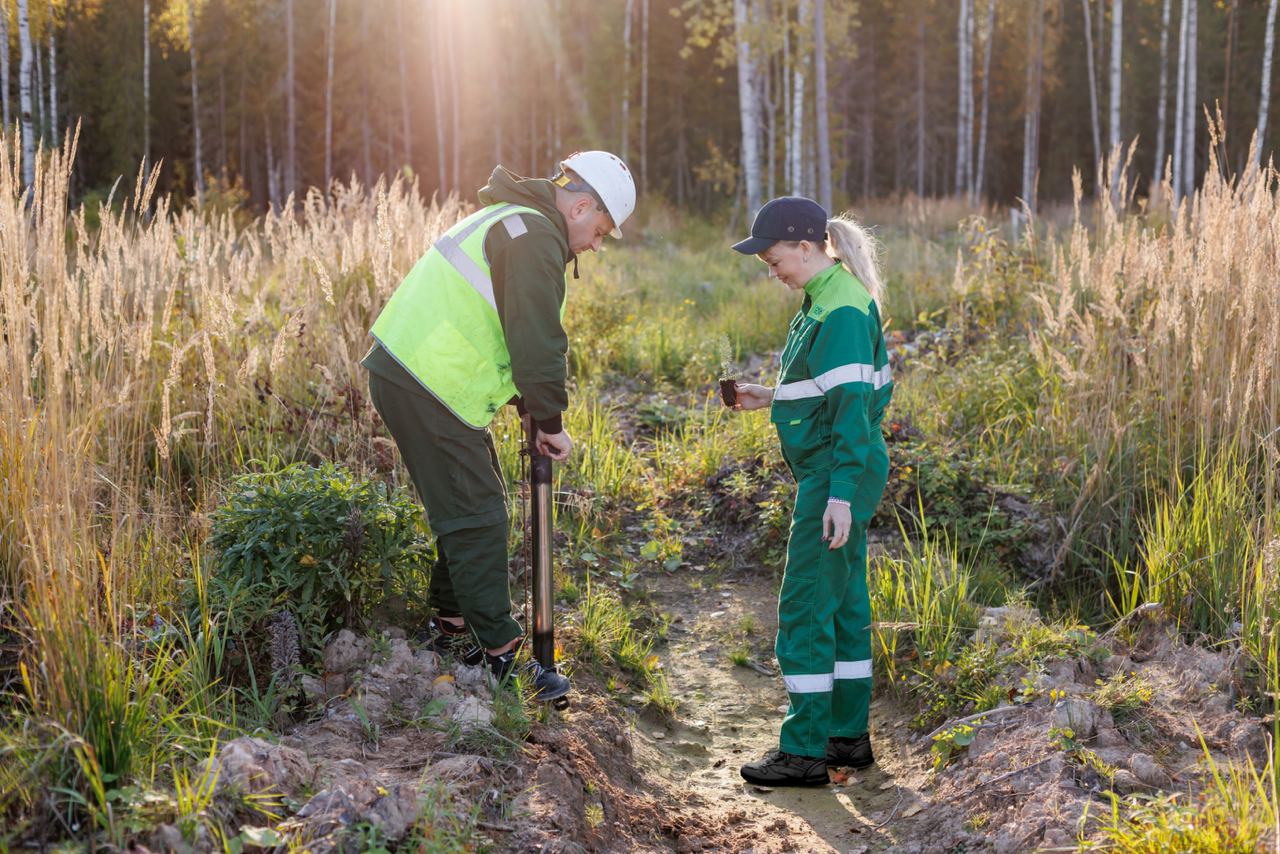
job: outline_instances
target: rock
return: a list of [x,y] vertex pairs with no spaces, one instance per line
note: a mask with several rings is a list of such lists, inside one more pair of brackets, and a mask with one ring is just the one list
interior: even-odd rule
[[1116,772],[1113,781],[1113,788],[1116,793],[1122,795],[1131,794],[1137,792],[1145,791],[1147,787],[1129,770],[1122,768]]
[[433,651],[429,649],[421,649],[414,654],[414,658],[417,665],[419,675],[425,680],[430,681],[438,673],[439,667],[439,656]]
[[460,689],[483,696],[492,696],[490,687],[491,671],[483,665],[474,666],[460,665],[454,671],[456,686]]
[[432,695],[433,699],[447,702],[457,697],[458,691],[454,684],[448,681],[440,681],[435,683],[432,689]]
[[676,847],[677,854],[690,854],[690,852],[700,852],[704,850],[705,842],[702,838],[695,836],[682,836],[678,841]]
[[1172,787],[1172,780],[1166,771],[1149,755],[1142,753],[1135,753],[1129,759],[1129,769],[1140,782],[1153,788],[1166,789]]
[[1059,728],[1068,728],[1072,730],[1074,738],[1078,740],[1091,737],[1097,730],[1099,715],[1099,708],[1089,701],[1073,697],[1064,699],[1055,704],[1051,712],[1052,726]]
[[359,667],[369,660],[372,644],[368,639],[358,638],[351,630],[343,629],[326,648],[324,654],[325,670],[331,673],[346,673]]
[[1097,730],[1097,739],[1096,744],[1099,750],[1108,749],[1128,749],[1129,745],[1123,734],[1115,726],[1110,726],[1100,723]]
[[292,794],[313,777],[314,771],[306,756],[299,750],[252,737],[240,737],[224,745],[212,761],[216,767],[217,779],[216,792],[237,792],[242,794],[271,792],[275,793]]
[[990,641],[998,642],[1012,635],[1018,630],[1027,626],[1039,624],[1041,620],[1037,610],[1028,606],[1011,605],[1011,606],[985,608],[979,618],[979,624],[974,636],[974,642],[979,643]]
[[452,781],[466,779],[478,775],[483,770],[482,757],[475,755],[459,755],[438,760],[431,765],[426,776],[432,779],[440,779]]
[[585,826],[583,790],[555,760],[539,763],[533,774],[530,787],[516,800],[516,814],[537,816],[539,825],[545,828],[553,828],[560,832],[562,838],[576,838]]
[[462,699],[452,714],[452,720],[460,724],[464,730],[482,726],[487,726],[492,723],[493,715],[492,708],[478,697],[469,696]]
[[362,819],[378,827],[389,842],[398,841],[416,821],[419,813],[419,806],[417,794],[413,787],[403,784],[397,784],[376,800],[368,810],[363,813]]
[[325,690],[325,684],[322,678],[304,674],[301,678],[301,685],[304,695],[308,701],[315,702],[327,699],[327,694]]

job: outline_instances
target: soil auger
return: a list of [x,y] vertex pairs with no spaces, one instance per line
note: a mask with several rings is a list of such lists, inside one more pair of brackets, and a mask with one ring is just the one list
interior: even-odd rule
[[[521,454],[525,469],[523,479],[527,485],[524,495],[524,518],[529,524],[522,524],[523,547],[526,560],[525,583],[525,608],[532,626],[532,653],[543,667],[552,671],[556,671],[553,617],[554,586],[553,547],[552,458],[538,452],[535,441],[536,431],[530,416],[525,414],[522,418],[525,441]],[[569,700],[567,696],[551,702],[556,709],[568,708]]]

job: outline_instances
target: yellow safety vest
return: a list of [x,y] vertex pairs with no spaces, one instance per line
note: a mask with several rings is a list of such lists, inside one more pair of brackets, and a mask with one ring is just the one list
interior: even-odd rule
[[512,375],[511,360],[496,304],[489,263],[483,249],[488,230],[501,222],[513,239],[528,231],[520,215],[546,216],[532,207],[502,203],[485,207],[455,225],[439,238],[402,281],[374,323],[370,333],[392,357],[463,422],[479,430],[489,424],[500,407],[517,394]]

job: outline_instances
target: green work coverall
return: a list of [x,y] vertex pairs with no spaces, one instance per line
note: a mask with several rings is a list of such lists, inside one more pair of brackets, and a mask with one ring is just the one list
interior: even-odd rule
[[[805,756],[824,757],[829,736],[856,737],[867,732],[871,678],[871,623],[866,560],[866,531],[886,484],[889,464],[879,425],[893,389],[878,308],[862,284],[838,262],[806,283],[803,306],[791,323],[770,415],[778,431],[783,455],[798,484],[779,605],[779,629],[775,648],[791,702],[780,733],[780,750]],[[852,525],[847,544],[833,551],[823,539],[822,519],[830,498],[850,502]]]

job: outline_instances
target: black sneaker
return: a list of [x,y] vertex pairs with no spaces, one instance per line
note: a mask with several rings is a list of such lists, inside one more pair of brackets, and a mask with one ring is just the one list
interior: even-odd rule
[[872,751],[869,733],[855,738],[839,737],[833,737],[828,740],[826,758],[827,766],[860,769],[867,768],[874,764],[875,760]]
[[519,666],[516,662],[519,645],[511,650],[496,656],[485,653],[485,657],[496,679],[501,683],[518,668],[527,680],[534,691],[534,699],[543,702],[549,702],[563,697],[571,691],[571,683],[566,677],[552,669],[545,668],[535,659],[531,658]]
[[469,666],[476,666],[484,660],[484,652],[466,627],[456,627],[445,622],[436,617],[431,617],[428,629],[418,635],[416,639],[441,656],[452,659]]
[[807,757],[776,750],[767,754],[763,759],[743,765],[740,769],[741,776],[750,783],[761,786],[773,787],[796,786],[822,786],[830,782],[827,770],[827,761],[825,757]]

